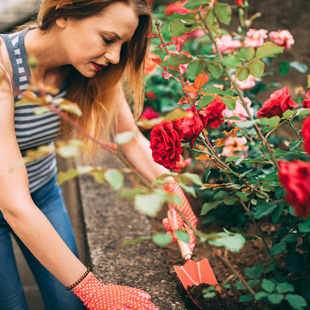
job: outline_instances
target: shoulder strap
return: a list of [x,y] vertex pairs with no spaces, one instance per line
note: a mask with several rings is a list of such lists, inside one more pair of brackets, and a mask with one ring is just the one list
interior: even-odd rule
[[6,74],[10,85],[10,87],[12,91],[13,92],[14,92],[12,82],[10,77],[7,71],[1,62],[0,61],[0,66]]
[[9,55],[13,71],[13,80],[14,84],[13,86],[14,90],[20,91],[24,91],[26,89],[26,85],[29,84],[29,79],[31,75],[30,70],[28,64],[27,55],[24,42],[24,38],[29,28],[26,28],[21,31],[16,33],[10,34],[1,34],[1,37],[4,39]]

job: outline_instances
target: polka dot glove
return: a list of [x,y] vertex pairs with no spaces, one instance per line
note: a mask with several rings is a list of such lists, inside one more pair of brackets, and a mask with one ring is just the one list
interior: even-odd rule
[[194,213],[183,191],[176,181],[172,181],[164,186],[165,191],[169,193],[174,194],[180,197],[183,202],[182,207],[174,200],[174,208],[168,204],[171,215],[172,228],[168,219],[168,218],[163,219],[163,223],[168,233],[171,233],[173,237],[173,242],[176,242],[176,238],[172,231],[181,230],[186,230],[190,238],[189,245],[190,250],[193,251],[195,244],[195,237],[194,233],[184,221],[180,215],[176,212],[175,208],[182,213],[195,229],[197,225],[197,218]]
[[79,299],[83,301],[87,309],[94,310],[125,310],[129,309],[140,310],[158,310],[151,301],[150,303],[151,296],[147,293],[141,290],[129,287],[117,285],[110,284],[106,285],[102,283],[90,272],[90,276],[73,292]]

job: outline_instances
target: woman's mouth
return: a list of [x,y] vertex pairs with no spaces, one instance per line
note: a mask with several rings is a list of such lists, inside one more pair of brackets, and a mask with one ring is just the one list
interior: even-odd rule
[[100,65],[96,63],[92,62],[92,64],[96,71],[100,71],[106,66],[104,65]]

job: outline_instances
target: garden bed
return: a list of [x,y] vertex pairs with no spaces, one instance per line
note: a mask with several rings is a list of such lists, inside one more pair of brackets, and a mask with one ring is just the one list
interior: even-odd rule
[[[212,305],[212,310],[222,309],[233,310],[256,310],[269,309],[280,310],[292,309],[289,304],[285,301],[278,305],[273,305],[255,301],[249,302],[239,302],[240,296],[248,294],[249,292],[237,290],[234,285],[239,280],[232,273],[219,259],[212,255],[211,251],[217,251],[219,247],[210,247],[201,242],[197,239],[193,257],[193,260],[197,262],[204,258],[208,259],[216,277],[220,285],[224,283],[231,284],[229,291],[222,287],[222,306],[216,302],[212,303],[212,299],[209,300]],[[254,240],[247,240],[244,246],[239,253],[228,252],[228,259],[232,266],[248,280],[244,273],[246,267],[253,268],[255,263],[268,263],[268,256],[265,251],[262,241],[259,238]],[[163,248],[164,258],[171,274],[177,284],[178,290],[184,300],[187,310],[196,310],[200,309],[191,300],[179,279],[173,268],[174,265],[184,265],[184,261],[181,256],[178,246],[174,243],[171,243]],[[197,229],[207,234],[215,232],[222,232],[222,224],[213,223],[209,225],[201,225],[202,219],[200,217]],[[165,217],[166,210],[164,207],[160,214],[155,218],[151,218],[151,224],[154,232],[164,232],[163,226],[160,221]],[[257,235],[255,228],[252,224],[248,224],[241,233],[246,237],[253,237]],[[266,222],[260,225],[261,230],[269,232],[276,230],[276,225]],[[192,207],[198,216],[202,203],[198,200],[190,199]],[[276,260],[278,271],[285,268],[285,263],[280,255]],[[271,247],[271,239],[266,238],[269,247]],[[229,225],[226,228],[232,229]]]

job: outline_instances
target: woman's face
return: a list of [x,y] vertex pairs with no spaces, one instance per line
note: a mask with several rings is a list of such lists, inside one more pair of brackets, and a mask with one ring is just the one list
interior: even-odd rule
[[96,72],[103,70],[106,65],[119,63],[122,44],[127,41],[130,41],[138,25],[139,21],[138,17],[132,8],[121,2],[115,2],[110,5],[99,15],[90,17],[80,20],[75,20],[70,18],[66,19],[57,19],[56,24],[60,30],[60,36],[59,38],[65,60],[65,62],[72,65],[83,75],[89,78],[95,76]]

